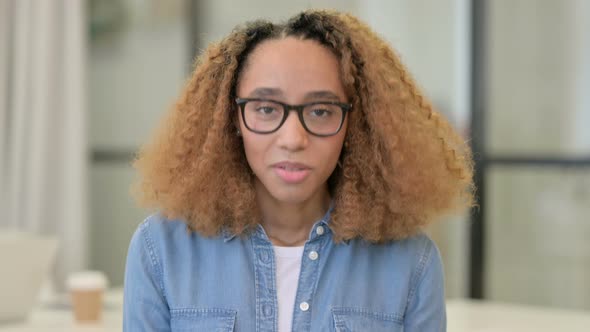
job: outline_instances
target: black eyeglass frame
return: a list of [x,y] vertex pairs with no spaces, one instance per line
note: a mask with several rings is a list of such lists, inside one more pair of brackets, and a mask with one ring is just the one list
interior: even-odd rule
[[[296,105],[291,105],[271,99],[257,98],[236,98],[235,100],[240,110],[244,124],[248,130],[258,134],[270,134],[279,130],[286,120],[292,110],[296,111],[301,124],[309,134],[320,137],[329,137],[338,134],[342,128],[344,121],[346,118],[347,113],[352,111],[352,106],[351,104],[329,101],[314,102]],[[284,111],[282,120],[274,130],[268,131],[258,131],[251,128],[248,125],[245,118],[245,104],[251,101],[264,101],[278,104],[282,106]],[[307,107],[317,104],[326,104],[339,106],[342,111],[342,118],[337,130],[333,133],[329,134],[318,134],[311,131],[306,125],[303,115],[303,110]]]

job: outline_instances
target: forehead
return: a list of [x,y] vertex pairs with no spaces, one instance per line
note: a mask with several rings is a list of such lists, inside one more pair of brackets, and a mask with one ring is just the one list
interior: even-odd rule
[[246,97],[254,90],[261,87],[280,89],[289,98],[296,99],[311,91],[331,91],[345,99],[344,90],[340,76],[340,66],[338,58],[326,47],[313,40],[303,40],[292,37],[266,41],[257,46],[248,57],[245,68],[238,81],[238,94],[242,97]]

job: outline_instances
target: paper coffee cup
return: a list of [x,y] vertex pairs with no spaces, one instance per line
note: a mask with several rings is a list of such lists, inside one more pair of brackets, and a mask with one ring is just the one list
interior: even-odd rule
[[69,290],[75,319],[80,322],[91,322],[100,321],[102,317],[103,295],[108,285],[106,276],[101,271],[82,271],[70,275],[67,281],[67,286]]

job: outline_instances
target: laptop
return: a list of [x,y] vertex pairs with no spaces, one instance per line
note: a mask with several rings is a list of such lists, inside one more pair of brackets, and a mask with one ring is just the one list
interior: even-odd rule
[[37,302],[42,284],[46,279],[55,258],[58,242],[56,238],[48,236],[43,236],[20,232],[0,229],[0,264],[1,268],[0,277],[0,324],[5,323],[25,320]]

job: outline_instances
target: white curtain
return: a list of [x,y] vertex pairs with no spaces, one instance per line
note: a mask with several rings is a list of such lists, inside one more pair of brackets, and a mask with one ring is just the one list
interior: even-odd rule
[[0,226],[36,233],[56,235],[60,244],[53,274],[56,288],[62,288],[64,279],[70,272],[85,268],[87,264],[88,239],[87,194],[87,150],[85,90],[86,27],[84,0],[0,0]]

